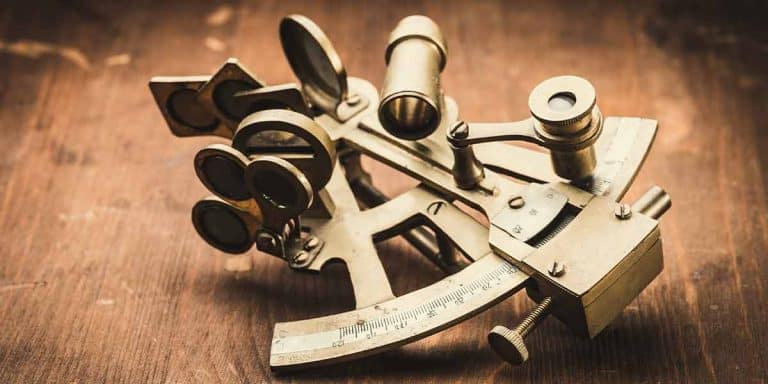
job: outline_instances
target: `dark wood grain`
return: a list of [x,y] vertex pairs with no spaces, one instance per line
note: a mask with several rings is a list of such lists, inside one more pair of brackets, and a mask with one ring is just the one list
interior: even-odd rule
[[[597,2],[365,2],[303,3],[279,1],[232,3],[233,17],[213,27],[205,19],[221,5],[204,2],[52,2],[16,1],[0,6],[0,382],[147,382],[168,383],[409,381],[414,382],[764,382],[768,379],[766,287],[768,283],[768,131],[765,126],[768,56],[765,5],[758,3],[655,2],[618,4]],[[632,199],[653,183],[666,187],[675,205],[663,220],[665,271],[602,335],[590,342],[575,338],[556,320],[548,320],[528,339],[533,359],[521,369],[502,364],[487,347],[484,335],[494,324],[512,324],[532,303],[521,294],[460,325],[412,345],[357,362],[286,376],[273,376],[267,367],[272,323],[338,312],[353,306],[345,269],[332,266],[320,276],[294,273],[278,261],[264,257],[252,277],[235,277],[223,271],[224,256],[202,243],[190,225],[189,209],[205,192],[192,171],[192,155],[210,139],[177,139],[168,132],[146,86],[151,75],[211,73],[229,56],[236,56],[268,83],[293,81],[275,34],[281,16],[297,11],[314,19],[332,39],[350,73],[380,83],[384,73],[383,50],[389,30],[405,15],[422,12],[437,20],[449,41],[450,59],[443,77],[446,91],[460,102],[462,118],[472,121],[512,120],[525,116],[528,91],[542,79],[565,72],[585,76],[596,85],[601,110],[608,115],[646,116],[662,122],[655,146],[628,199]],[[379,245],[387,269],[406,268],[414,274],[391,274],[395,291],[402,294],[441,278],[439,272],[399,241]],[[386,177],[388,170],[369,163],[383,190],[393,195],[414,184],[410,180]]]

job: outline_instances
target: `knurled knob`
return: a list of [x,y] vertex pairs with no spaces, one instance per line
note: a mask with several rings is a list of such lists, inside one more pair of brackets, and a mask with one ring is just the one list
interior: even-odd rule
[[493,350],[501,357],[510,364],[515,365],[520,365],[528,359],[529,353],[527,348],[524,343],[524,339],[539,323],[545,319],[551,310],[552,298],[546,297],[513,329],[509,329],[503,326],[496,326],[488,333],[488,341]]
[[529,108],[534,118],[540,122],[544,131],[552,135],[558,136],[575,134],[588,126],[590,122],[592,111],[596,103],[596,93],[592,84],[584,78],[573,76],[558,76],[546,80],[535,87],[529,97]]
[[506,361],[514,365],[519,365],[527,361],[529,354],[522,335],[518,331],[502,326],[496,326],[488,333],[488,341],[493,350]]

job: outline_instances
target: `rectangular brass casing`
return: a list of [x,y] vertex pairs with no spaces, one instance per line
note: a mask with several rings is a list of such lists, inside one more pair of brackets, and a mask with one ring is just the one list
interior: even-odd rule
[[[605,328],[663,269],[663,262],[661,240],[657,221],[651,218],[636,212],[629,219],[619,219],[614,214],[616,202],[606,197],[595,197],[561,233],[538,250],[517,263],[525,270],[530,271],[537,284],[527,292],[536,302],[550,295],[555,303],[552,313],[571,328],[575,333],[592,338]],[[555,261],[565,265],[566,271],[562,276],[554,277],[547,272]]]

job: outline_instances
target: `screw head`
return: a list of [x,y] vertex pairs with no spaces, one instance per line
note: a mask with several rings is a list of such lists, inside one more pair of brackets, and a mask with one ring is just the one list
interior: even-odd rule
[[261,250],[269,252],[274,250],[277,246],[277,242],[273,235],[265,232],[261,232],[263,233],[259,233],[256,239],[257,248]]
[[555,260],[548,271],[549,275],[553,277],[560,277],[564,275],[566,271],[564,263],[560,263],[556,261]]
[[522,337],[517,331],[511,330],[503,326],[496,326],[488,333],[488,342],[492,349],[504,360],[513,365],[520,365],[528,360],[529,353]]
[[450,130],[450,135],[455,139],[464,139],[468,137],[469,133],[469,128],[467,123],[463,121],[459,121],[454,124]]
[[361,99],[360,95],[356,94],[352,94],[345,100],[347,105],[352,106],[354,106],[360,103]]
[[296,254],[293,259],[293,264],[295,264],[299,265],[303,264],[308,260],[310,255],[307,251],[302,250],[297,253]]
[[632,214],[632,212],[631,207],[627,204],[619,204],[616,208],[614,213],[617,218],[621,220],[625,220],[630,218]]
[[521,196],[513,196],[508,202],[508,204],[509,208],[516,209],[522,208],[525,204],[525,199]]
[[439,211],[446,203],[442,201],[435,201],[428,205],[427,210],[428,213],[432,215],[437,215]]
[[315,248],[320,244],[320,240],[316,237],[312,236],[312,237],[308,239],[306,243],[304,245],[304,250],[309,251]]

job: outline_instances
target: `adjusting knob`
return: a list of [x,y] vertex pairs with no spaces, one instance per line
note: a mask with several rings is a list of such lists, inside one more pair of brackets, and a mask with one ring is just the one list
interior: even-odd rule
[[524,339],[539,323],[545,319],[551,310],[552,298],[547,296],[538,305],[519,325],[512,329],[502,326],[496,326],[488,333],[488,341],[493,350],[504,360],[513,365],[520,365],[528,360],[529,354],[527,347],[525,346]]

